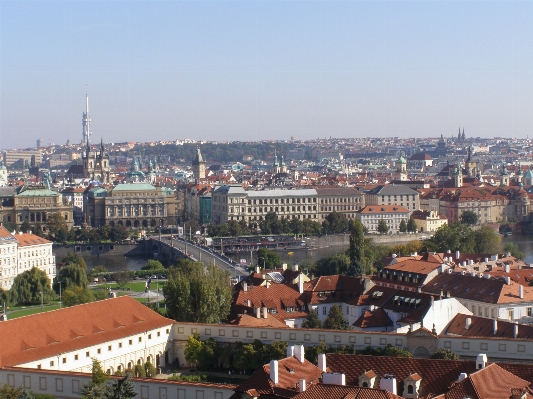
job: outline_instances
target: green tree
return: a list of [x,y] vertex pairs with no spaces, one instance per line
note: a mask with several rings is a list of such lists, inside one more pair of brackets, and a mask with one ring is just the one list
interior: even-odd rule
[[70,252],[61,260],[63,264],[76,264],[80,266],[85,269],[87,269],[87,266],[85,261],[82,256],[79,255],[73,252]]
[[443,348],[439,348],[438,350],[433,353],[430,357],[432,359],[436,359],[455,360],[460,360],[460,356],[454,352],[452,350]]
[[62,287],[63,289],[72,286],[78,286],[82,288],[87,288],[88,284],[87,270],[78,264],[68,263],[70,264],[66,264],[60,268],[54,283],[54,290],[59,293],[59,282],[62,281],[66,283]]
[[149,361],[148,361],[144,364],[144,368],[146,377],[154,377],[157,375],[157,371],[155,366]]
[[373,348],[369,346],[362,350],[358,350],[358,354],[363,355],[384,356],[397,357],[401,357],[412,358],[413,356],[407,349],[395,347],[390,344],[389,343],[386,347]]
[[82,388],[80,393],[82,399],[99,399],[104,398],[109,388],[106,384],[109,378],[109,377],[103,370],[99,361],[95,357],[92,360],[92,375],[91,379],[88,384],[84,384]]
[[0,304],[2,307],[4,303],[9,303],[9,291],[7,291],[0,287]]
[[318,260],[316,265],[316,269],[318,276],[334,275],[339,274],[347,275],[350,271],[351,263],[350,258],[346,254],[342,253],[337,253],[339,254],[332,255],[326,258],[322,258]]
[[348,221],[343,213],[335,212],[331,212],[333,213],[328,214],[322,224],[323,233],[332,234],[343,233],[348,230]]
[[139,377],[142,378],[146,377],[145,369],[144,369],[143,365],[139,364],[136,364],[134,367],[133,374],[135,377]]
[[131,379],[131,374],[127,373],[123,378],[113,381],[109,390],[106,394],[105,399],[130,399],[139,394],[135,391],[135,387]]
[[306,347],[304,355],[305,359],[314,364],[318,364],[318,355],[320,354],[324,354],[328,352],[328,348],[323,340],[321,340],[318,345],[317,345]]
[[206,266],[202,263],[184,260],[176,267],[170,267],[168,280],[163,288],[163,292],[167,307],[167,315],[177,321],[208,323],[219,323],[226,318],[230,310],[232,299],[228,273],[212,265]]
[[352,272],[349,274],[356,275],[361,275],[363,270],[362,267],[362,263],[365,257],[365,241],[363,227],[362,223],[358,219],[354,219],[352,223],[350,236],[349,243],[350,244],[349,249],[350,264]]
[[460,221],[462,224],[473,225],[477,224],[478,220],[478,216],[475,212],[467,210],[467,211],[462,212],[460,216]]
[[54,239],[54,241],[62,243],[64,243],[68,240],[69,234],[67,229],[65,228],[60,228],[56,233]]
[[184,352],[185,359],[190,363],[196,363],[200,361],[201,354],[203,347],[203,343],[200,339],[199,333],[193,333],[193,335],[189,336],[186,345]]
[[153,259],[149,259],[141,268],[141,270],[158,270],[165,269],[163,265],[160,261]]
[[109,233],[109,238],[114,242],[119,242],[124,240],[128,238],[128,231],[122,226],[114,226]]
[[327,317],[323,325],[325,329],[344,330],[350,330],[352,329],[339,306],[335,304],[331,307]]
[[257,252],[258,264],[259,266],[263,266],[268,269],[275,268],[281,266],[282,262],[281,258],[276,252],[272,251],[267,248],[259,248]]
[[20,231],[27,233],[31,230],[32,230],[31,226],[28,220],[24,220],[20,227]]
[[389,227],[384,219],[380,219],[378,222],[377,229],[378,232],[382,234],[387,234],[389,230]]
[[494,229],[490,227],[485,225],[477,229],[473,232],[474,238],[474,252],[480,254],[497,253],[501,251],[501,237]]
[[446,224],[437,229],[433,236],[431,238],[424,241],[424,245],[428,251],[437,252],[456,251],[458,250],[464,253],[474,253],[475,249],[475,236],[471,226],[457,223]]
[[65,218],[61,213],[57,212],[55,213],[51,213],[47,215],[47,218],[46,225],[50,235],[55,236],[59,230],[63,229],[68,230],[67,227],[67,223]]
[[243,221],[238,222],[234,220],[231,220],[227,222],[228,228],[228,232],[229,236],[240,236],[246,234],[247,234],[247,229],[243,228],[243,224],[239,223]]
[[410,218],[407,224],[407,231],[410,232],[416,232],[417,230],[416,222],[415,221],[413,217],[410,217]]
[[93,291],[85,287],[85,288],[78,286],[72,285],[63,291],[62,297],[62,301],[63,305],[68,307],[80,304],[92,302],[95,300],[94,296]]
[[512,256],[518,259],[523,260],[525,257],[525,253],[520,250],[517,244],[511,243],[506,243],[503,249],[505,253],[510,252]]
[[273,212],[268,212],[260,223],[260,227],[263,234],[283,234],[283,229],[282,224],[278,217],[277,213]]
[[122,290],[124,289],[126,285],[130,280],[132,276],[132,273],[128,270],[126,266],[121,266],[115,273],[114,271],[113,277],[118,287]]
[[47,303],[53,299],[54,293],[51,288],[51,282],[45,272],[35,267],[22,273],[15,277],[13,284],[10,290],[10,296],[11,303],[25,305],[40,304],[42,299],[44,303]]
[[0,398],[3,399],[19,399],[24,392],[24,391],[23,387],[17,387],[17,388],[9,386],[8,384],[3,384],[5,385],[0,386]]
[[407,224],[404,219],[402,219],[399,226],[399,231],[403,233],[403,232],[407,232]]
[[321,329],[323,326],[322,322],[319,317],[317,312],[316,311],[311,309],[303,322],[301,327],[303,328],[314,329]]

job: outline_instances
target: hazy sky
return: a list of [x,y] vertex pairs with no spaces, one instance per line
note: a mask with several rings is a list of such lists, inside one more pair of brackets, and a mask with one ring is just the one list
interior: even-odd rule
[[248,140],[331,137],[391,136],[412,137],[455,135],[460,125],[468,136],[533,137],[533,1],[111,1],[0,1],[0,148],[35,146],[36,138],[60,144],[81,141],[81,119],[85,106],[85,87],[88,83],[94,143],[103,137],[106,142],[169,140],[188,138],[212,140]]

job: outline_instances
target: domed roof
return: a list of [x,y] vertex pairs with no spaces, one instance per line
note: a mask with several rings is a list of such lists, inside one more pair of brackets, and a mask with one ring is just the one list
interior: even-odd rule
[[524,176],[522,177],[527,178],[533,178],[533,174],[531,170],[532,169],[528,169],[524,174]]

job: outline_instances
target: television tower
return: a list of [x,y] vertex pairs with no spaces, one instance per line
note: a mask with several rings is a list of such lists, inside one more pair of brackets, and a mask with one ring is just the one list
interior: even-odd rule
[[82,145],[89,145],[89,137],[91,133],[90,128],[90,124],[91,120],[89,116],[88,95],[88,89],[86,84],[86,109],[82,116]]

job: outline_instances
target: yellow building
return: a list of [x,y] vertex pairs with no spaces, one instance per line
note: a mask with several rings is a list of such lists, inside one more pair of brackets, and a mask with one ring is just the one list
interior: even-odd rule
[[414,211],[411,216],[414,220],[416,225],[419,232],[434,232],[443,225],[448,224],[448,220],[446,216],[440,215],[434,211]]

